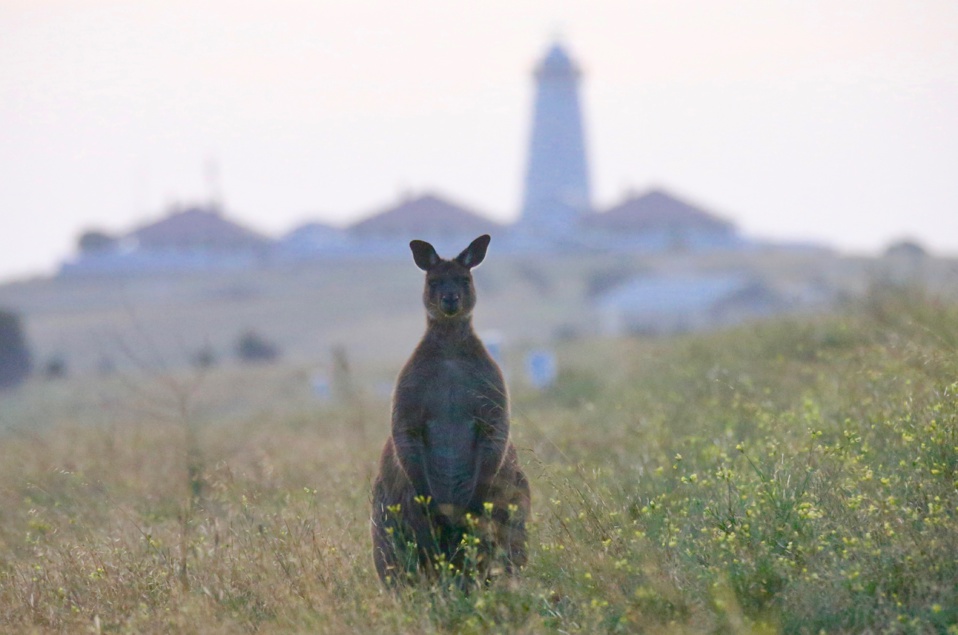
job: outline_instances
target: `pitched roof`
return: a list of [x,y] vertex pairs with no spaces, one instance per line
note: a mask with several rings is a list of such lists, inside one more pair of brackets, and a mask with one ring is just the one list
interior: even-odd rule
[[498,224],[468,209],[432,194],[427,194],[422,196],[406,200],[397,205],[356,223],[349,228],[349,232],[361,236],[387,236],[396,237],[414,234],[431,235],[477,235],[490,232],[499,228]]
[[596,303],[602,308],[614,308],[633,312],[654,313],[680,312],[696,310],[727,298],[747,287],[750,281],[745,276],[734,274],[685,274],[683,275],[655,275],[638,277],[614,288],[599,297]]
[[345,236],[344,230],[325,223],[317,222],[310,222],[299,226],[284,235],[279,241],[281,249],[306,252],[320,250],[326,250],[331,246],[342,243]]
[[216,208],[193,207],[180,211],[174,211],[161,220],[143,226],[131,232],[129,236],[135,239],[141,249],[174,250],[207,249],[212,250],[231,250],[256,248],[268,244],[269,239],[256,232],[223,217]]
[[718,217],[663,190],[654,189],[640,196],[633,196],[604,212],[591,215],[584,219],[586,226],[612,231],[637,232],[662,231],[685,231],[692,230],[727,233],[733,232],[735,228],[734,223]]
[[319,222],[307,222],[298,226],[291,230],[282,237],[282,241],[311,239],[318,237],[323,237],[341,234],[343,230],[327,223]]

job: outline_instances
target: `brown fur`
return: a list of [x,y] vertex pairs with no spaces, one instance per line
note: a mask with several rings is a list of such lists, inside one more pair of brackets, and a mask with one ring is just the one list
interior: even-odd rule
[[[472,329],[471,316],[476,297],[470,270],[484,259],[489,236],[479,237],[454,260],[442,260],[428,243],[414,240],[410,245],[417,265],[427,273],[423,299],[427,312],[427,331],[399,375],[393,398],[391,435],[383,449],[379,474],[373,488],[372,533],[376,570],[384,583],[398,583],[418,576],[435,577],[442,561],[456,574],[474,565],[473,575],[482,580],[500,571],[512,572],[526,563],[526,521],[530,506],[529,486],[519,466],[515,450],[509,440],[509,405],[502,373]],[[472,552],[464,547],[466,535],[479,538]],[[467,554],[475,556],[476,562],[467,562]]]

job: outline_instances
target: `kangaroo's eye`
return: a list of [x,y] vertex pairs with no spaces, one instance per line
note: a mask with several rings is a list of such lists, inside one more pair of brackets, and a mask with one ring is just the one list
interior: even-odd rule
[[468,285],[469,283],[469,279],[464,277],[462,277],[456,279],[457,284],[464,285]]

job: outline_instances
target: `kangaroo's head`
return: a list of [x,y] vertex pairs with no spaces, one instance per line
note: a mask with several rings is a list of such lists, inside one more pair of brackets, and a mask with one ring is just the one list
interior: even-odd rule
[[476,295],[470,270],[483,262],[490,239],[490,235],[482,235],[476,239],[454,259],[446,260],[439,257],[432,245],[425,241],[413,240],[410,244],[414,259],[418,267],[426,272],[423,301],[430,319],[441,320],[469,318],[476,303]]

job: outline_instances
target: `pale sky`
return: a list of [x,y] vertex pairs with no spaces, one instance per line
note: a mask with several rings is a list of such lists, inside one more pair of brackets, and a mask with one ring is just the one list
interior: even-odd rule
[[51,271],[72,251],[78,232],[93,227],[119,232],[164,214],[170,203],[202,201],[209,196],[208,164],[215,162],[222,199],[232,217],[274,236],[310,219],[342,224],[394,204],[403,193],[438,192],[501,221],[518,214],[533,92],[530,70],[558,33],[586,73],[581,88],[595,206],[601,209],[619,201],[626,191],[661,185],[728,218],[754,238],[822,241],[847,251],[876,253],[893,239],[914,237],[938,253],[958,255],[958,3],[953,0],[557,1],[218,1],[0,0],[0,209],[7,226],[0,236],[0,280]]

